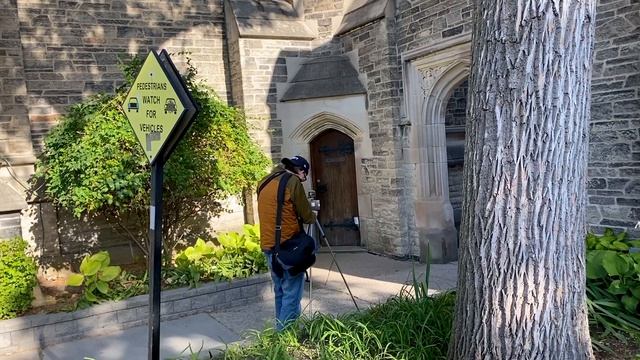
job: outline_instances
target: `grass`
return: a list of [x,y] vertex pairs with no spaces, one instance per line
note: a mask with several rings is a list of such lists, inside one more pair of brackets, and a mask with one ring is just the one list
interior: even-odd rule
[[248,343],[243,346],[232,346],[218,358],[228,360],[255,359],[291,360],[368,359],[374,360],[381,359],[445,359],[452,329],[455,295],[452,291],[431,297],[427,296],[425,287],[412,293],[406,290],[382,304],[372,307],[364,312],[348,314],[335,317],[318,313],[311,317],[303,317],[280,334],[271,329],[251,333]]

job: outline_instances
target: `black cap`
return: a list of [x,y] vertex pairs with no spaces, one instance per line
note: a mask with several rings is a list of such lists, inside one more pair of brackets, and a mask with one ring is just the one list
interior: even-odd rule
[[295,167],[297,167],[303,170],[306,175],[308,175],[310,167],[310,166],[307,160],[301,156],[297,155],[291,158],[283,158],[281,161],[283,164]]

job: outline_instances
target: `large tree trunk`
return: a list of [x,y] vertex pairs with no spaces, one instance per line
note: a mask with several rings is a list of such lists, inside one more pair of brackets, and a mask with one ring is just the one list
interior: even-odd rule
[[449,353],[450,359],[593,359],[585,305],[585,247],[586,173],[593,37],[594,32],[595,0],[476,0],[473,42],[473,61],[470,79],[464,182],[464,194],[459,267],[459,279],[454,333]]

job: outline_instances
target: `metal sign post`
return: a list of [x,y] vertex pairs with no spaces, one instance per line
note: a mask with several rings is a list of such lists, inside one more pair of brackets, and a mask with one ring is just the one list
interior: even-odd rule
[[148,325],[149,331],[148,360],[159,360],[160,330],[161,268],[162,258],[162,204],[163,170],[164,165],[191,124],[198,110],[186,87],[165,49],[159,55],[152,51],[148,55],[122,106],[124,112],[151,165],[151,190],[149,236],[149,314]]
[[153,360],[159,359],[160,320],[161,275],[162,245],[162,197],[163,169],[164,165],[162,161],[157,161],[152,165],[151,176],[151,198],[150,211],[149,242],[150,246],[148,264],[150,276],[149,299],[148,340],[148,359]]

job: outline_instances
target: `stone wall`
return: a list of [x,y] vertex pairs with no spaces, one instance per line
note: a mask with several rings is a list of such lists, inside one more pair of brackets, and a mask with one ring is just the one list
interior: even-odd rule
[[[430,0],[422,1],[398,1],[395,15],[397,22],[396,42],[398,54],[404,55],[409,52],[464,34],[469,34],[472,29],[472,11],[471,0],[454,0],[445,2]],[[417,248],[424,234],[419,234],[416,225],[419,221],[425,223],[425,219],[416,219],[415,202],[420,179],[416,179],[417,169],[410,159],[410,139],[414,134],[416,124],[412,124],[412,120],[407,118],[403,123],[403,147],[405,151],[404,180],[406,191],[402,206],[407,214],[408,226],[411,249],[410,255],[416,255],[423,252]],[[399,86],[399,92],[403,93],[402,82]],[[402,108],[404,117],[408,109]]]
[[397,44],[400,53],[441,41],[447,38],[466,33],[470,33],[472,29],[472,6],[470,0],[456,0],[442,1],[436,0],[408,1],[404,0],[399,2],[396,15],[398,23]]
[[[200,77],[213,87],[224,100],[229,99],[230,79],[228,68],[222,1],[196,0],[187,4],[146,1],[127,2],[116,0],[98,2],[39,0],[3,1],[0,7],[0,156],[7,157],[13,167],[22,164],[33,169],[34,155],[42,151],[43,138],[69,106],[99,92],[113,93],[124,81],[119,62],[133,55],[146,56],[149,50],[166,48],[170,52],[188,51]],[[59,237],[55,227],[47,237],[55,241],[51,249],[63,249],[57,254],[74,253],[76,246]],[[81,237],[108,238],[111,231],[98,224],[85,225],[89,229],[101,228],[104,233],[92,234],[69,234],[68,238]],[[22,200],[19,206],[13,206],[7,217],[13,218],[22,209],[30,213],[34,209],[25,209],[26,203]],[[130,247],[117,236],[106,242],[126,250]],[[0,232],[9,233],[15,226],[15,221],[6,226],[9,220],[0,222]],[[0,197],[7,199],[3,180],[4,172],[0,172]],[[38,229],[32,224],[52,221],[35,219],[29,215],[35,222],[25,226],[25,230]],[[183,57],[174,54],[174,59],[181,70],[184,66]],[[56,218],[56,213],[48,214],[42,216]],[[30,238],[39,238],[33,234],[23,234]],[[21,180],[25,183],[32,170]],[[19,193],[18,198],[26,199],[26,195]],[[0,208],[0,213],[5,211],[4,204]]]
[[[0,118],[0,153],[21,156],[40,152],[43,136],[68,106],[90,94],[102,91],[113,92],[123,81],[117,66],[118,54],[144,54],[151,48],[165,47],[172,51],[189,50],[203,77],[227,100],[244,108],[254,137],[275,161],[283,156],[282,125],[276,110],[276,85],[288,82],[287,58],[349,54],[355,61],[368,94],[369,134],[373,147],[373,156],[358,163],[364,180],[359,187],[372,196],[363,212],[372,216],[363,219],[361,228],[370,250],[399,255],[414,253],[417,236],[414,202],[416,181],[414,165],[406,161],[404,150],[412,125],[403,117],[401,69],[401,55],[426,46],[471,33],[473,8],[470,0],[451,0],[389,1],[385,16],[333,38],[349,1],[304,0],[304,21],[315,34],[313,40],[292,40],[285,37],[271,38],[261,34],[252,38],[232,34],[225,17],[222,0],[209,1],[199,0],[186,4],[112,0],[101,3],[45,0],[3,1],[0,17],[0,102],[3,112]],[[640,230],[632,230],[640,218],[640,133],[640,59],[637,33],[640,22],[638,13],[640,6],[631,0],[599,0],[597,19],[597,34],[592,93],[593,97],[589,170],[589,222],[597,233],[607,227],[629,230],[635,236],[640,236]]]
[[29,120],[32,125],[32,136],[36,152],[42,151],[42,138],[69,105],[76,103],[92,94],[103,92],[112,93],[123,83],[123,77],[118,66],[119,58],[137,54],[145,57],[149,50],[165,48],[170,52],[189,51],[200,76],[213,86],[223,99],[227,99],[228,83],[222,1],[197,0],[189,3],[179,3],[144,1],[128,2],[113,0],[98,3],[75,1],[33,0],[17,0],[17,17],[20,25],[13,30],[19,32],[23,55]]
[[286,57],[310,56],[311,46],[309,41],[299,40],[265,39],[250,39],[240,38],[234,48],[237,46],[237,59],[234,59],[234,65],[239,64],[239,69],[234,79],[234,84],[241,86],[241,90],[234,89],[234,96],[238,91],[242,96],[234,99],[235,103],[242,104],[252,131],[253,136],[267,153],[276,161],[282,157],[282,136],[281,123],[277,116],[276,107],[277,98],[276,93],[276,83],[287,83]]
[[[149,295],[141,295],[124,300],[96,305],[87,309],[71,312],[33,315],[0,321],[0,356],[7,355],[9,359],[12,354],[35,349],[42,349],[47,346],[92,336],[98,336],[147,324],[149,313]],[[247,279],[239,279],[228,282],[208,283],[193,289],[182,288],[162,291],[160,308],[161,320],[165,321],[199,313],[221,310],[249,304],[253,302],[272,298],[270,274],[260,274]]]
[[[33,156],[29,120],[27,114],[27,89],[25,79],[24,62],[20,38],[20,30],[18,16],[18,10],[14,1],[5,1],[0,2],[0,156],[15,165],[33,162]],[[6,165],[0,162],[1,166]]]
[[[610,1],[598,0],[596,21],[596,38],[592,86],[592,108],[588,187],[589,198],[588,222],[592,231],[601,232],[607,227],[628,231],[632,237],[640,237],[640,230],[633,228],[640,219],[640,108],[640,42],[636,34],[640,21],[640,5],[630,0]],[[448,37],[472,32],[472,7],[469,0],[441,2],[426,0],[418,2],[399,1],[396,15],[398,20],[397,49],[401,53],[444,40]]]
[[28,116],[27,104],[27,89],[25,79],[24,62],[20,38],[18,11],[15,1],[6,1],[0,1],[0,200],[0,239],[7,238],[20,235],[20,225],[19,212],[26,204],[24,191],[22,184],[26,182],[32,171],[31,164],[35,161],[31,139],[31,129]]
[[640,24],[640,4],[631,0],[623,0],[614,2],[602,0],[598,1],[596,21],[596,38],[592,82],[592,95],[588,192],[589,197],[588,218],[592,231],[602,232],[605,227],[628,231],[632,237],[640,238],[640,229],[634,229],[634,225],[640,221],[640,39],[638,35]]
[[363,219],[361,227],[369,250],[394,255],[407,255],[411,246],[409,234],[412,213],[406,202],[405,184],[402,165],[402,130],[399,123],[401,99],[400,94],[401,78],[395,44],[395,34],[396,25],[393,16],[388,16],[349,32],[341,36],[345,52],[354,51],[357,55],[359,72],[366,80],[369,123],[369,135],[372,143],[373,157],[363,160],[360,165],[363,176],[363,188],[365,193],[371,194],[370,219]]
[[342,53],[342,41],[333,35],[339,26],[342,19],[345,4],[345,0],[304,0],[304,14],[305,20],[317,30],[317,38],[311,41],[312,52],[313,56],[322,56],[337,55]]
[[[304,2],[304,17],[308,25],[317,31],[314,40],[300,40],[281,38],[257,38],[243,37],[233,28],[229,30],[229,54],[231,67],[232,103],[244,108],[253,136],[267,153],[276,161],[288,154],[282,154],[282,125],[276,111],[276,83],[287,83],[288,77],[295,74],[287,74],[286,58],[322,56],[340,54],[342,49],[340,40],[331,38],[333,31],[337,26],[342,14],[342,1],[323,0],[319,1],[308,1]],[[226,11],[231,11],[228,5]],[[228,15],[226,21],[231,21]]]
[[0,241],[4,239],[9,239],[15,237],[21,236],[20,217],[20,213],[7,213],[5,214],[0,214]]

